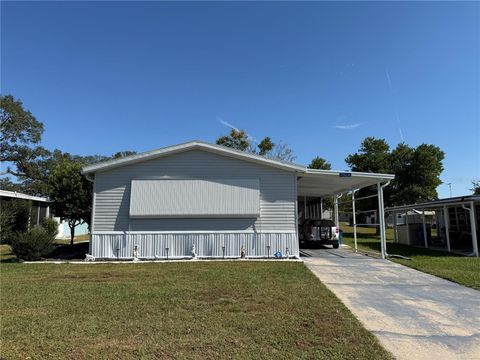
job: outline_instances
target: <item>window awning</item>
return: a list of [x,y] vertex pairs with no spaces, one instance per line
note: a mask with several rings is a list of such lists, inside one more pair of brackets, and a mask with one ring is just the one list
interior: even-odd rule
[[130,217],[137,218],[183,217],[257,217],[260,212],[260,190],[259,179],[159,179],[157,180],[132,180],[131,186],[130,209]]

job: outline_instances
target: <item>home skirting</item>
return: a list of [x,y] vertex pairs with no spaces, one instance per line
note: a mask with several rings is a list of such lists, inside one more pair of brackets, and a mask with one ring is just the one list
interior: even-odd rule
[[217,231],[213,232],[96,232],[91,235],[90,254],[99,259],[131,259],[135,258],[144,259],[191,258],[194,245],[197,258],[236,258],[241,257],[241,248],[245,249],[246,258],[262,258],[273,257],[275,253],[280,252],[285,256],[292,257],[299,257],[299,249],[297,237],[295,232],[273,232],[269,231],[259,232],[248,232]]

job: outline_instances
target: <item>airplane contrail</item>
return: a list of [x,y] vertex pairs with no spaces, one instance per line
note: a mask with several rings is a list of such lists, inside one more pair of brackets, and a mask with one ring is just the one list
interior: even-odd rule
[[404,142],[404,137],[402,129],[400,125],[401,123],[399,114],[398,105],[396,101],[394,92],[390,75],[388,69],[385,69],[385,73],[390,93],[394,101],[394,112],[397,123],[398,128],[401,141]]

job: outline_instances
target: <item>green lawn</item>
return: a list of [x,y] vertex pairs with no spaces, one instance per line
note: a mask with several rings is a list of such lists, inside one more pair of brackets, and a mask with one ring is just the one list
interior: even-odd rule
[[[441,277],[476,289],[480,289],[480,258],[468,257],[452,254],[445,252],[393,243],[393,230],[388,228],[386,232],[387,238],[387,250],[389,254],[397,254],[411,258],[411,260],[406,260],[395,258],[391,258],[391,260],[427,273]],[[365,228],[357,227],[358,247],[360,251],[364,251],[380,253],[380,243],[379,236],[375,236],[375,228]],[[354,247],[353,232],[352,227],[341,225],[344,232],[344,243]]]
[[219,262],[75,265],[77,264],[1,264],[1,359],[47,358],[51,359],[104,358],[253,358],[380,359],[391,358],[371,333],[364,329],[348,310],[302,263],[280,262]]

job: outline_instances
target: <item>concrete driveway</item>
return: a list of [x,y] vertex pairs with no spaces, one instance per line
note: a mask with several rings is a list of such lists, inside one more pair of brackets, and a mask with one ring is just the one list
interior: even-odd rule
[[309,249],[303,251],[305,264],[354,314],[364,325],[369,330],[375,334],[386,349],[399,359],[480,359],[480,292],[415,270],[389,261],[371,258],[353,253],[344,249]]

